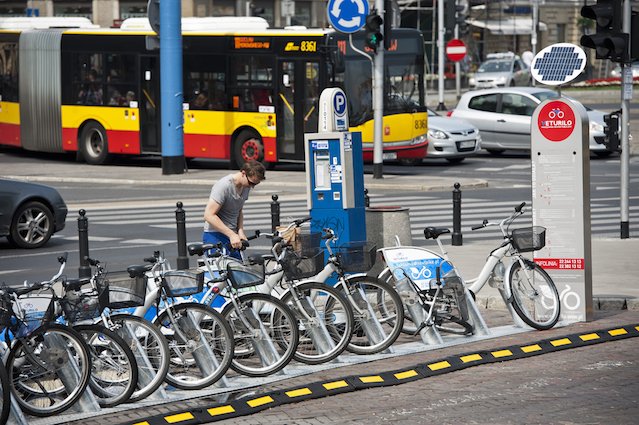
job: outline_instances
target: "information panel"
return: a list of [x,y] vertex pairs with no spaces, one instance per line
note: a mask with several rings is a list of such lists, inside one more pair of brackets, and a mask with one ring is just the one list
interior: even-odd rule
[[538,106],[533,114],[531,126],[531,137],[533,225],[546,227],[546,246],[535,253],[535,261],[547,271],[557,286],[561,302],[561,320],[572,322],[592,320],[591,216],[590,209],[589,122],[585,108],[579,103],[563,98],[545,101]]

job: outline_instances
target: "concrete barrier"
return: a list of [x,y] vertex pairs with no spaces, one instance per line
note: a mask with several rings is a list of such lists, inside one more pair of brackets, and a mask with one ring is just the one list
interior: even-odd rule
[[367,208],[365,213],[366,219],[366,230],[368,242],[376,244],[378,249],[383,247],[396,246],[396,235],[398,236],[402,245],[412,245],[412,240],[409,213],[409,209],[397,206],[377,206]]

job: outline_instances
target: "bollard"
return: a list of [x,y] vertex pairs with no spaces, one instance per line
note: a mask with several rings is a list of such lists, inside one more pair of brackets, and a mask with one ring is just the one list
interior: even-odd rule
[[452,245],[457,246],[463,245],[463,237],[461,231],[461,198],[462,196],[460,188],[460,184],[457,182],[454,183],[453,198],[453,226],[452,241]]
[[371,207],[370,206],[370,198],[368,194],[368,189],[364,189],[364,204],[365,208]]
[[176,204],[177,208],[175,212],[176,219],[177,235],[177,247],[178,251],[177,264],[177,268],[180,270],[189,269],[189,257],[187,256],[186,229],[186,225],[185,212],[183,208],[183,203],[178,201]]
[[88,227],[88,218],[85,216],[87,212],[83,209],[79,209],[78,226],[79,252],[79,265],[78,274],[79,278],[91,278],[91,268],[88,261],[89,257]]
[[278,201],[278,195],[272,195],[271,209],[271,213],[272,233],[275,233],[280,225],[280,205]]

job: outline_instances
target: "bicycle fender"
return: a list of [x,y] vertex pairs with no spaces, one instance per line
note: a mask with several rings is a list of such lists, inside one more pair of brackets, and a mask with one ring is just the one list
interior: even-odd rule
[[517,262],[518,261],[511,261],[507,268],[506,269],[504,275],[504,290],[506,294],[506,299],[507,303],[512,304],[513,300],[513,296],[511,292],[510,291],[511,284],[510,279],[510,274],[512,269]]

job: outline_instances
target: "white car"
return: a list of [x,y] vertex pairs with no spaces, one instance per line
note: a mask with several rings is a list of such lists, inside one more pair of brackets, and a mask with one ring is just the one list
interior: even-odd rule
[[481,150],[481,137],[478,129],[467,121],[460,119],[441,116],[429,108],[428,111],[428,148],[426,158],[443,158],[452,163],[458,163],[464,160],[468,156],[474,155]]
[[476,73],[469,78],[469,85],[471,89],[519,86],[529,86],[532,81],[532,75],[530,69],[519,56],[515,55],[511,52],[506,53],[496,53],[487,55],[487,60],[481,64]]
[[[631,69],[633,79],[634,78],[639,78],[639,61],[636,61],[631,64]],[[610,73],[610,76],[616,78],[620,78],[621,76],[621,68],[618,64]]]
[[[531,144],[531,118],[536,107],[545,100],[559,98],[558,92],[544,88],[532,87],[510,87],[505,88],[470,91],[463,94],[454,110],[449,112],[449,116],[465,119],[477,127],[482,135],[482,147],[491,153],[498,154],[506,150],[530,150]],[[586,108],[589,121],[589,147],[591,152],[603,157],[613,153],[605,147],[604,118],[605,112]]]

